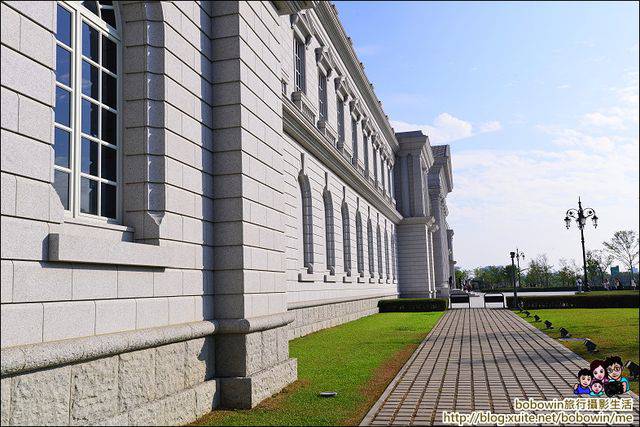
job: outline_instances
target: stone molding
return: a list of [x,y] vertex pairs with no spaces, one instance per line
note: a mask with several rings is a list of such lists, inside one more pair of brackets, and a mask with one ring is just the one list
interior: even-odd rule
[[294,316],[290,313],[284,312],[271,315],[262,316],[246,319],[219,319],[215,321],[218,327],[216,332],[220,334],[245,334],[267,330],[288,325],[289,324],[294,321]]
[[100,358],[203,337],[215,334],[245,334],[267,330],[288,325],[295,320],[291,313],[285,312],[273,315],[261,316],[248,319],[224,319],[209,321],[205,321],[116,333],[12,347],[0,350],[1,356],[0,375],[7,376],[57,366]]
[[196,267],[181,259],[181,248],[173,247],[152,245],[122,241],[112,241],[97,239],[93,236],[84,236],[62,233],[50,233],[49,238],[49,244],[48,257],[49,261],[100,264],[136,266],[140,267],[175,268],[192,268]]
[[303,301],[291,303],[288,304],[288,311],[295,310],[305,308],[325,305],[329,305],[348,302],[372,299],[377,298],[390,297],[399,295],[397,291],[387,292],[388,293],[371,294],[354,297],[348,297],[331,299],[317,300]]
[[282,100],[283,108],[283,127],[285,132],[295,139],[298,143],[350,186],[361,189],[361,193],[369,203],[376,207],[395,224],[403,218],[381,191],[375,188],[362,176],[358,172],[327,140],[316,127],[309,123],[297,106],[284,96]]
[[218,324],[214,321],[202,321],[169,326],[86,337],[6,348],[1,350],[1,361],[0,372],[2,376],[17,374],[35,370],[95,359],[178,342],[201,338],[218,332]]

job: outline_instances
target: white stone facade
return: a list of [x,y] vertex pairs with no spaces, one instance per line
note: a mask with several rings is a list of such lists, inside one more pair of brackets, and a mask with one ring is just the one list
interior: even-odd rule
[[[340,23],[335,9],[329,2],[165,2],[117,1],[113,10],[104,2],[2,2],[1,271],[2,424],[34,423],[46,418],[57,424],[168,424],[191,421],[214,407],[251,407],[296,379],[296,363],[288,354],[289,339],[377,312],[377,300],[399,296],[446,296],[454,262],[445,199],[452,186],[449,147],[432,147],[422,133],[395,134]],[[69,13],[76,32],[90,27],[99,32],[97,49],[78,34],[66,42],[59,14]],[[61,88],[70,92],[70,122],[60,118]],[[60,172],[70,171],[69,199],[58,196]],[[58,139],[60,129],[71,134],[67,155]],[[85,104],[101,110],[93,135],[93,115]],[[113,79],[116,99],[110,108],[108,81]],[[114,41],[117,53],[111,66],[108,40]],[[98,183],[99,190],[83,192],[88,181]],[[63,73],[65,54],[72,58],[68,74]],[[100,86],[86,69],[98,70]],[[109,184],[117,194],[109,206]],[[109,112],[118,118],[109,129]],[[108,175],[109,162],[115,162],[113,176]],[[88,154],[95,143],[100,154]]]

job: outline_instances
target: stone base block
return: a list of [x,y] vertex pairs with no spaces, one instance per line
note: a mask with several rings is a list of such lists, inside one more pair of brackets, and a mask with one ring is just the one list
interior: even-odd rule
[[282,390],[283,388],[297,379],[297,359],[289,359],[269,368],[245,377],[220,378],[220,408],[248,409],[253,408],[263,400]]

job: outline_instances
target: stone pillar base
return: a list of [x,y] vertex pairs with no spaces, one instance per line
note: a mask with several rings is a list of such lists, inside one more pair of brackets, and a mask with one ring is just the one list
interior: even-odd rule
[[285,387],[297,379],[297,359],[288,359],[284,361],[264,370],[257,372],[245,377],[219,378],[221,391],[220,400],[221,408],[245,409],[249,409],[254,407],[263,400],[282,390]]

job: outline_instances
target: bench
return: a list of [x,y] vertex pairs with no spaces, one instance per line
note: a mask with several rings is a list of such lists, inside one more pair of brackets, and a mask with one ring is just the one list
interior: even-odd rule
[[457,303],[467,303],[470,309],[470,298],[469,294],[464,292],[459,291],[454,293],[450,293],[449,298],[449,307],[452,308],[452,304]]
[[489,303],[502,303],[503,308],[505,308],[504,295],[501,293],[492,293],[488,294],[484,294],[484,306],[486,309],[486,305],[489,301]]

